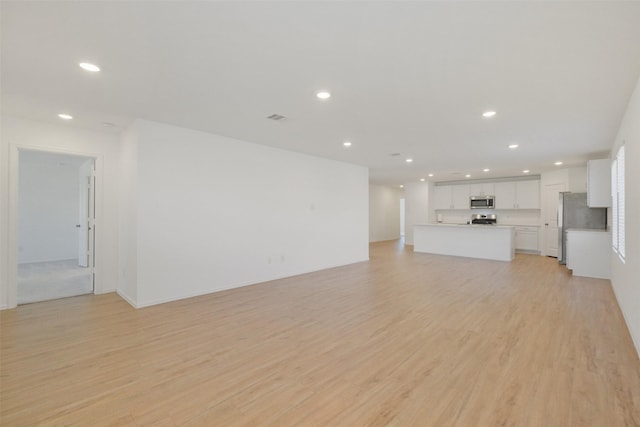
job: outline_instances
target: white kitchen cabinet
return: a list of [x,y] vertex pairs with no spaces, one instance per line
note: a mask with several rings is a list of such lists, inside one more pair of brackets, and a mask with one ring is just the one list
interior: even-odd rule
[[435,210],[450,210],[455,209],[460,210],[465,209],[469,209],[469,185],[443,185],[443,186],[434,186],[434,204]]
[[611,207],[611,162],[609,159],[589,160],[587,167],[587,203],[589,207]]
[[528,181],[500,182],[495,184],[495,201],[496,209],[540,209],[540,182],[537,180],[526,180]]
[[580,276],[606,279],[610,279],[611,273],[611,235],[610,231],[600,230],[569,229],[567,232],[567,243],[566,264],[567,268],[573,270],[573,275]]
[[452,209],[452,189],[450,184],[445,186],[434,186],[434,204],[435,210],[445,210]]
[[469,185],[453,185],[452,188],[452,197],[453,209],[463,209],[467,210],[470,209]]
[[415,224],[413,229],[414,239],[414,252],[418,252],[502,261],[511,262],[515,257],[514,237],[514,227],[507,226],[464,225],[448,224]]
[[539,240],[538,227],[532,226],[515,226],[515,246],[516,250],[526,252],[538,252],[539,248],[538,244]]
[[469,196],[493,196],[495,191],[495,184],[491,183],[481,183],[477,184],[469,184]]
[[499,182],[495,184],[495,209],[514,209],[516,206],[515,182]]
[[517,181],[516,186],[517,208],[520,209],[540,209],[540,181]]

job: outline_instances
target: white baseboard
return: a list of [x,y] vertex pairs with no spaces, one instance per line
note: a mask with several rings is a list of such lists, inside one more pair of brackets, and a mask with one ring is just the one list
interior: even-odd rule
[[332,265],[323,267],[308,271],[295,272],[287,274],[276,276],[256,282],[245,282],[233,284],[212,289],[207,289],[200,292],[197,292],[164,298],[141,302],[133,303],[131,299],[123,295],[120,290],[117,291],[127,302],[136,308],[142,308],[170,302],[214,293],[242,287],[255,285],[276,280],[293,277],[328,269],[341,267],[362,262],[370,261],[368,255],[367,258],[346,264]]
[[119,288],[118,290],[117,288],[116,293],[129,304],[133,307],[137,309],[137,308],[141,308],[133,299],[128,296],[122,291]]

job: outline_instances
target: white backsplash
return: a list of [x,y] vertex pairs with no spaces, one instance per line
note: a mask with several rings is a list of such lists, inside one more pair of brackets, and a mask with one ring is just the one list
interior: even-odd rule
[[470,220],[473,214],[495,214],[497,217],[497,225],[519,225],[540,226],[540,210],[512,210],[486,209],[475,209],[473,210],[438,210],[438,219],[442,218],[442,223],[449,224],[463,224]]

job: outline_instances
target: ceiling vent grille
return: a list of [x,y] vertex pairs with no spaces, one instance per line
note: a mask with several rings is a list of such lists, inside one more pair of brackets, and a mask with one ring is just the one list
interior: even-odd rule
[[272,114],[266,117],[266,118],[270,120],[277,121],[279,121],[285,119],[286,117],[282,115],[276,114]]

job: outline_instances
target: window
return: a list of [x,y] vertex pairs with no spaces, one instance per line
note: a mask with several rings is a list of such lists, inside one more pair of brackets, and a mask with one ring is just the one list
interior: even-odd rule
[[612,241],[613,249],[619,256],[624,263],[625,255],[625,146],[622,144],[612,164],[612,230]]

